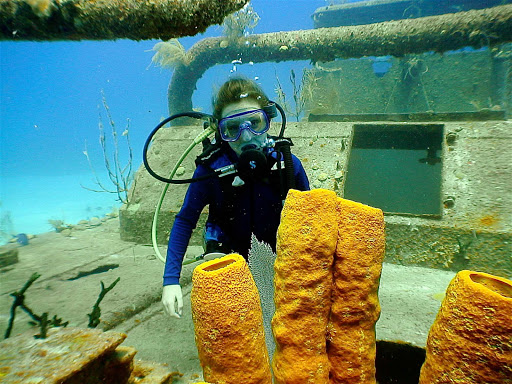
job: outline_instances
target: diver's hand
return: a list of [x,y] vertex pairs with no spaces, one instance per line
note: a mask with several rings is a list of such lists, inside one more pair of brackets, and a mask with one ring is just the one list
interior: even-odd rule
[[[181,287],[178,283],[173,285],[167,285],[163,287],[162,302],[166,313],[173,317],[180,318],[182,314],[183,308],[183,300]],[[175,311],[175,302],[177,308]]]

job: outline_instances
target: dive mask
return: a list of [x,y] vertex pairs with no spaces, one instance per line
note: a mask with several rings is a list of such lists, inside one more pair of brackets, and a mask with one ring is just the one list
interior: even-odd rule
[[219,132],[223,140],[229,142],[237,141],[240,137],[243,130],[247,129],[255,135],[261,135],[269,130],[270,124],[268,116],[262,108],[254,110],[237,113],[226,117],[219,120],[218,125]]

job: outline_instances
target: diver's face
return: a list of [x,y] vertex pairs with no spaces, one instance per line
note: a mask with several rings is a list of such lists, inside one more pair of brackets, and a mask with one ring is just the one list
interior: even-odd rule
[[[261,148],[266,140],[267,138],[267,133],[256,135],[248,129],[243,129],[238,139],[232,142],[228,142],[229,145],[239,157],[244,149],[253,148]],[[226,105],[222,111],[222,118],[224,118],[236,114],[250,111],[262,108],[255,100],[249,99],[243,99],[238,102]]]

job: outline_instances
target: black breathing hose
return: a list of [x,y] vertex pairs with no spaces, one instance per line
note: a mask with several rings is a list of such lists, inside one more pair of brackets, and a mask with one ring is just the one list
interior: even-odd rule
[[279,111],[281,115],[282,119],[281,129],[279,135],[280,139],[281,138],[283,137],[286,126],[286,117],[285,112],[281,106],[279,104],[275,103],[274,103],[276,107]]
[[[148,137],[143,148],[143,163],[149,174],[158,180],[166,183],[177,184],[185,184],[207,179],[218,174],[218,172],[214,172],[200,177],[178,180],[164,177],[156,173],[150,166],[147,157],[147,153],[152,140],[159,129],[169,122],[177,118],[184,117],[189,117],[197,119],[207,118],[211,120],[212,116],[204,113],[191,111],[176,114],[169,117],[160,122],[153,130]],[[282,145],[281,149],[285,166],[285,176],[288,189],[291,188],[295,188],[295,182],[292,157],[290,147],[290,145]],[[282,119],[280,132],[278,137],[282,140],[286,127],[286,116],[282,107],[278,104],[272,102],[280,112]]]
[[288,145],[283,147],[282,151],[284,159],[285,167],[285,173],[287,185],[288,189],[294,189],[296,188],[295,183],[295,177],[294,172],[293,161],[290,146]]
[[165,119],[156,126],[150,134],[147,139],[144,146],[143,151],[143,162],[145,167],[149,174],[158,180],[166,183],[179,184],[185,184],[202,180],[209,178],[215,175],[215,173],[208,174],[200,177],[188,179],[178,180],[174,179],[170,179],[159,175],[150,167],[147,157],[147,153],[152,140],[157,131],[169,122],[177,118],[182,117],[190,117],[194,118],[199,119],[207,117],[207,118],[211,119],[210,115],[199,112],[195,112],[186,112],[173,115]]

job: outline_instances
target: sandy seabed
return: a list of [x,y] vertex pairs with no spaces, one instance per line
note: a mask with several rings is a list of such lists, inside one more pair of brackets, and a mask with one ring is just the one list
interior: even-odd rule
[[[107,286],[120,276],[120,282],[106,296],[101,305],[101,327],[127,333],[128,337],[122,344],[135,347],[138,351],[136,357],[144,360],[168,364],[170,369],[184,374],[175,383],[192,383],[200,381],[202,373],[196,350],[190,304],[191,273],[197,263],[185,266],[182,275],[182,284],[184,296],[184,313],[181,319],[172,318],[166,315],[160,302],[162,281],[163,265],[155,256],[151,246],[121,241],[119,234],[119,222],[117,218],[110,218],[95,226],[82,225],[65,234],[53,232],[40,234],[26,246],[18,247],[19,263],[1,269],[0,329],[5,332],[13,299],[9,294],[20,289],[35,271],[42,276],[26,291],[26,303],[37,315],[48,311],[50,316],[56,315],[74,326],[87,327],[88,317],[101,289],[101,281]],[[382,274],[379,295],[382,310],[380,319],[377,324],[377,340],[400,341],[424,348],[429,329],[435,318],[444,292],[455,273],[423,268],[401,266],[385,263]],[[13,335],[27,330],[29,317],[18,308]],[[186,257],[192,258],[203,252],[200,247],[189,247]],[[105,271],[77,278],[77,276],[98,269]],[[165,246],[159,250],[165,255]]]

